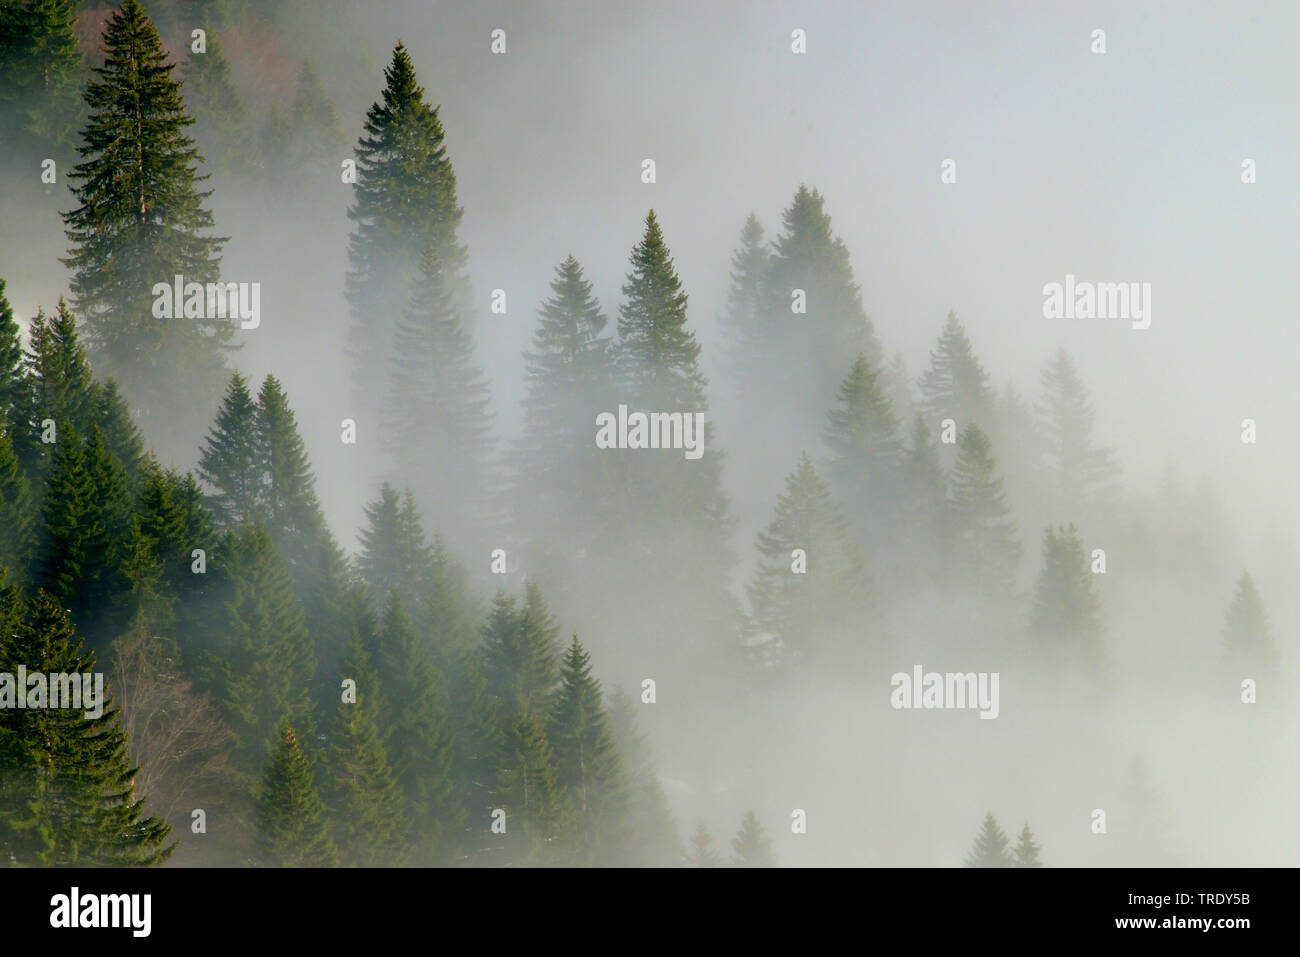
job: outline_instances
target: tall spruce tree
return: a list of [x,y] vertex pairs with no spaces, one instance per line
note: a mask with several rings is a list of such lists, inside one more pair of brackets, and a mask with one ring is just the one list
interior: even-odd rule
[[185,129],[195,122],[185,109],[180,87],[157,32],[137,0],[126,0],[109,18],[103,40],[106,59],[85,91],[91,113],[79,150],[82,160],[70,173],[77,205],[64,215],[70,247],[65,263],[73,271],[74,305],[85,322],[88,347],[100,372],[118,381],[153,440],[172,453],[184,455],[183,441],[200,430],[203,412],[217,396],[225,373],[224,354],[234,333],[234,320],[215,316],[187,317],[178,310],[170,320],[154,316],[154,286],[183,275],[186,284],[217,281],[223,239],[207,235],[214,219],[204,204],[211,192],[198,188],[207,175],[197,172],[202,159]]
[[1096,677],[1105,664],[1104,632],[1100,598],[1096,594],[1088,556],[1074,526],[1057,528],[1048,527],[1044,539],[1044,564],[1035,589],[1032,626],[1049,663]]
[[76,319],[61,298],[52,316],[40,309],[31,324],[29,349],[26,356],[32,390],[30,460],[29,468],[43,476],[47,474],[57,453],[62,433],[72,428],[85,434],[90,430],[95,385],[85,351],[77,334]]
[[627,784],[616,741],[610,728],[599,681],[592,675],[589,655],[574,635],[560,671],[560,684],[551,708],[548,736],[555,753],[557,785],[567,793],[576,815],[575,862],[585,864],[612,864],[619,860],[626,838]]
[[5,281],[0,277],[0,426],[11,438],[15,453],[22,463],[34,463],[37,457],[38,435],[34,429],[34,384],[30,376],[22,343],[21,331],[5,293]]
[[990,811],[984,819],[982,827],[965,862],[966,867],[1010,867],[1014,863],[1008,839],[997,823]]
[[364,131],[357,144],[357,174],[354,203],[348,214],[355,227],[349,239],[347,296],[354,321],[349,340],[355,363],[354,383],[360,397],[370,395],[375,371],[389,369],[399,319],[429,246],[445,274],[450,303],[455,313],[469,309],[469,288],[463,272],[468,258],[456,235],[464,212],[457,202],[455,174],[445,146],[445,134],[437,109],[427,103],[407,50],[399,42],[385,71],[386,84],[381,97],[367,110]]
[[545,736],[543,717],[527,709],[513,714],[505,724],[497,765],[495,798],[505,813],[507,858],[510,863],[552,866],[571,862],[576,821],[570,798],[557,782],[553,752]]
[[29,483],[23,472],[14,447],[12,435],[9,431],[0,431],[0,568],[11,569],[11,581],[19,579],[30,560],[34,539],[36,518]]
[[733,252],[726,308],[719,323],[723,339],[721,366],[726,379],[741,395],[756,396],[769,370],[770,348],[772,343],[766,286],[772,255],[759,219],[751,212],[743,225],[738,248]]
[[489,695],[497,702],[498,712],[507,720],[520,711],[544,716],[558,681],[558,627],[550,616],[535,584],[529,581],[527,598],[523,608],[511,597],[499,591],[493,603],[483,633],[483,646]]
[[985,431],[992,427],[993,397],[989,383],[989,376],[975,355],[972,345],[955,313],[950,311],[935,348],[930,352],[930,364],[919,381],[920,406],[934,428],[944,419],[952,418],[963,430],[969,423],[978,423]]
[[260,862],[268,866],[285,867],[333,867],[339,863],[337,850],[329,834],[326,812],[315,783],[312,766],[300,746],[293,728],[285,724],[264,775],[256,807],[258,850]]
[[753,811],[748,809],[743,817],[740,829],[732,843],[733,857],[732,862],[735,867],[762,868],[775,866],[775,859],[772,853],[770,841],[762,825]]
[[357,565],[373,596],[381,599],[395,590],[407,609],[415,608],[430,575],[432,558],[412,495],[408,490],[401,496],[394,487],[386,483],[381,488],[379,498],[365,507],[366,526],[359,534],[362,550],[357,559]]
[[[0,680],[0,859],[21,866],[123,867],[160,864],[176,847],[166,843],[171,828],[159,819],[145,816],[144,801],[133,792],[136,769],[129,764],[128,743],[118,721],[118,713],[106,691],[97,708],[84,699],[70,707],[53,705],[48,699],[34,702],[29,688],[15,689],[11,674]],[[14,595],[0,596],[0,618],[6,627],[0,634],[0,662],[25,664],[31,674],[94,674],[97,669],[95,656],[77,640],[72,624],[53,596],[41,591],[26,604],[26,612],[16,621]],[[15,694],[28,695],[26,708],[15,708]],[[41,699],[54,689],[44,688]]]
[[262,455],[256,402],[250,392],[247,380],[236,371],[231,376],[224,399],[200,454],[197,473],[213,491],[207,499],[215,517],[223,527],[230,527],[244,520],[255,519],[259,513],[263,492]]
[[863,660],[870,629],[872,582],[866,563],[850,536],[848,523],[824,482],[820,478],[806,452],[786,480],[785,492],[779,497],[773,521],[758,535],[759,567],[747,591],[759,654],[819,657],[843,663]]

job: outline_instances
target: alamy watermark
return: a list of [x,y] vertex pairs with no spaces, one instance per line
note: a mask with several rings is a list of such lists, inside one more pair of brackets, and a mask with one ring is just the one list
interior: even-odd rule
[[1073,274],[1067,274],[1064,283],[1051,282],[1043,286],[1043,314],[1045,318],[1119,319],[1131,320],[1133,329],[1148,329],[1151,322],[1151,282],[1079,282]]
[[999,714],[999,687],[1000,673],[952,673],[924,672],[922,665],[916,663],[911,674],[900,672],[892,675],[890,705],[896,709],[979,709],[981,719],[996,719]]
[[630,412],[625,404],[619,404],[617,413],[601,412],[596,417],[597,430],[594,444],[601,449],[683,449],[685,458],[692,461],[701,458],[704,452],[704,413]]
[[160,282],[153,285],[151,292],[154,297],[152,312],[155,318],[164,319],[182,318],[193,319],[241,319],[240,328],[246,330],[256,329],[260,324],[260,282],[184,282],[184,276],[177,274],[172,283]]
[[0,672],[0,709],[82,709],[86,720],[94,720],[103,716],[104,702],[104,673],[28,672],[24,665],[18,665],[16,673]]

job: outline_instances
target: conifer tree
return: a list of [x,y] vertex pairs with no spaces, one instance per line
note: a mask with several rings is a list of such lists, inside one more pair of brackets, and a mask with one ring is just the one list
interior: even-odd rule
[[[30,459],[29,468],[41,476],[47,475],[65,430],[72,429],[87,435],[91,426],[95,384],[84,349],[77,334],[75,317],[61,298],[54,314],[48,316],[40,309],[30,327],[30,345],[26,358],[32,389]],[[43,441],[47,420],[53,423],[52,442]]]
[[772,653],[791,653],[802,656],[825,655],[841,662],[861,660],[862,644],[869,633],[872,585],[866,563],[850,537],[847,521],[817,473],[806,452],[786,480],[785,491],[778,500],[775,517],[757,539],[761,563],[748,590],[754,626],[763,640],[775,643]]
[[563,579],[568,557],[587,548],[592,527],[602,524],[598,510],[607,498],[603,479],[609,479],[609,459],[591,441],[596,413],[613,408],[613,373],[611,340],[603,334],[607,321],[577,260],[570,255],[558,267],[550,285],[552,296],[542,304],[531,350],[524,355],[526,388],[522,436],[513,451],[516,521],[528,527],[534,567],[551,570],[552,578]]
[[488,384],[474,356],[474,349],[443,265],[431,244],[427,249],[408,306],[396,333],[391,375],[382,415],[384,447],[391,455],[403,482],[418,483],[430,523],[467,550],[488,525],[490,494],[491,417]]
[[319,796],[310,762],[302,750],[292,726],[285,724],[282,729],[277,745],[265,772],[257,803],[258,852],[261,862],[268,866],[285,867],[330,867],[338,865],[338,853],[329,833],[324,805]]
[[153,287],[181,275],[186,283],[217,281],[223,239],[206,235],[214,220],[204,204],[211,192],[198,188],[207,175],[197,172],[202,159],[185,129],[195,122],[185,109],[180,87],[157,32],[137,0],[127,0],[109,18],[103,40],[106,60],[84,94],[91,113],[79,150],[83,161],[71,171],[77,205],[63,216],[71,246],[65,264],[73,270],[74,305],[85,322],[88,348],[100,372],[118,381],[152,437],[167,449],[179,452],[182,438],[198,431],[198,416],[216,396],[224,375],[224,355],[234,331],[233,319],[212,317],[160,319],[153,314]]
[[690,865],[699,868],[714,868],[724,866],[721,857],[713,845],[713,839],[701,819],[691,839],[691,850],[687,860]]
[[977,836],[971,851],[964,862],[966,867],[1008,867],[1013,865],[1012,851],[1008,839],[998,825],[990,811],[985,818],[980,832]]
[[570,800],[556,780],[553,751],[546,739],[542,716],[526,709],[514,714],[506,724],[500,751],[496,781],[496,799],[506,815],[507,854],[514,863],[551,866],[571,862],[575,817]]
[[732,842],[733,856],[733,865],[737,867],[775,867],[775,861],[771,848],[771,844],[762,825],[753,811],[748,809],[743,818],[739,832]]
[[0,567],[15,570],[10,579],[14,581],[29,562],[35,531],[34,524],[35,516],[29,484],[21,469],[14,447],[11,433],[4,431],[0,433]]
[[520,710],[544,716],[558,679],[558,627],[549,614],[535,584],[529,582],[526,603],[520,608],[515,599],[498,592],[490,611],[482,636],[489,695],[498,702],[499,712],[508,719]]
[[958,439],[958,454],[950,476],[952,503],[951,512],[954,556],[967,580],[978,586],[989,598],[1003,598],[1014,586],[1020,551],[1014,520],[1009,518],[1001,478],[996,475],[996,464],[988,438],[977,425],[971,424],[962,431]]
[[259,513],[263,492],[263,467],[257,406],[249,390],[247,380],[236,371],[231,376],[224,399],[200,454],[197,474],[214,490],[207,500],[215,516],[222,527],[229,527],[243,520],[254,519]]
[[211,514],[205,506],[202,491],[193,477],[162,468],[152,461],[143,467],[136,507],[135,527],[138,546],[145,550],[148,560],[156,569],[156,585],[164,601],[174,607],[170,623],[178,627],[178,633],[189,638],[179,641],[183,651],[192,650],[193,637],[201,631],[197,618],[206,612],[208,574],[195,572],[195,549],[202,549],[206,558],[216,544]]
[[[788,208],[783,212],[783,233],[775,240],[771,266],[766,283],[769,320],[776,332],[776,355],[786,357],[783,376],[771,385],[793,405],[798,422],[811,429],[824,413],[826,384],[841,379],[845,358],[863,354],[871,368],[878,369],[884,357],[862,302],[860,288],[854,277],[847,247],[833,231],[822,193],[801,184]],[[802,312],[797,311],[796,290],[803,290]]]
[[[80,707],[33,706],[14,708],[14,694],[27,694],[31,689],[16,689],[10,676],[0,681],[0,804],[0,859],[21,866],[147,866],[162,863],[176,847],[165,843],[171,828],[159,819],[145,816],[144,801],[134,793],[135,768],[130,767],[126,737],[118,723],[118,712],[105,690],[102,708],[93,708],[83,699]],[[26,613],[15,621],[15,595],[0,596],[0,618],[6,626],[0,634],[0,662],[23,662],[31,673],[94,674],[96,657],[77,640],[72,624],[53,596],[41,591],[26,604]]]
[[75,6],[72,0],[15,0],[0,12],[0,120],[5,141],[15,143],[35,140],[33,144],[45,156],[52,149],[61,155],[75,145],[76,128],[82,118],[80,87],[84,79],[85,67],[78,49]]
[[1227,612],[1223,632],[1223,655],[1229,666],[1241,676],[1272,678],[1276,676],[1277,656],[1268,620],[1259,593],[1249,573],[1243,572],[1237,582],[1235,594]]
[[246,176],[251,170],[254,160],[247,107],[233,79],[229,62],[225,57],[217,35],[212,29],[208,29],[206,51],[202,53],[190,52],[186,59],[184,75],[185,100],[195,120],[194,134],[219,181]]
[[406,809],[403,796],[391,767],[377,722],[384,693],[361,648],[354,646],[343,668],[343,679],[354,681],[355,701],[340,696],[323,765],[323,797],[331,812],[333,837],[342,864],[350,866],[393,866],[402,862],[408,849]]
[[946,545],[948,508],[947,481],[940,459],[937,443],[933,440],[922,415],[916,414],[908,446],[903,454],[901,471],[904,488],[904,516],[900,524],[903,530],[902,540],[906,543],[913,561],[918,562],[931,579],[936,578],[942,563],[940,557]]
[[357,560],[358,566],[373,595],[383,597],[396,590],[405,608],[414,608],[429,575],[432,558],[412,495],[408,489],[402,496],[386,482],[381,489],[379,498],[365,507],[367,526],[360,531],[362,551]]
[[873,553],[886,552],[892,544],[903,492],[900,470],[901,446],[897,436],[898,423],[877,371],[870,367],[864,355],[860,355],[835,394],[839,404],[829,411],[825,440],[832,453],[828,474],[842,501],[851,502],[854,522]]
[[107,450],[98,427],[94,427],[89,437],[83,442],[71,428],[62,435],[42,514],[40,541],[32,577],[65,607],[93,649],[102,652],[110,639],[125,627],[131,583],[127,570],[133,539],[133,502],[124,469]]
[[742,395],[755,396],[768,370],[766,359],[771,359],[772,331],[769,325],[768,298],[765,284],[771,267],[771,251],[759,220],[752,212],[742,227],[739,247],[733,252],[726,308],[719,323],[724,342],[722,364],[726,377]]
[[35,446],[40,443],[33,429],[33,383],[30,379],[18,324],[5,294],[5,281],[0,277],[0,426],[11,438],[15,452],[21,462],[32,463],[36,458]]
[[428,247],[445,275],[452,312],[459,313],[469,308],[468,282],[462,274],[468,258],[456,235],[464,210],[457,204],[456,179],[445,145],[445,134],[437,109],[427,105],[408,51],[399,43],[386,70],[382,97],[367,110],[364,131],[357,144],[357,177],[354,203],[348,215],[356,227],[349,238],[347,296],[354,321],[349,340],[355,363],[354,381],[360,393],[370,393],[373,374],[390,367],[397,324]]
[[891,403],[892,410],[901,421],[910,421],[916,414],[916,406],[912,388],[912,382],[904,355],[896,351],[882,372],[884,393]]
[[609,864],[616,860],[626,836],[625,819],[627,799],[626,783],[616,741],[610,728],[599,683],[591,673],[590,658],[575,635],[566,654],[560,673],[560,684],[551,709],[548,736],[555,753],[557,785],[567,793],[575,811],[577,828],[575,858],[578,863]]
[[292,580],[264,527],[251,523],[223,536],[208,572],[214,576],[215,606],[205,619],[206,633],[197,670],[205,690],[210,691],[223,708],[235,737],[235,756],[244,771],[263,766],[266,744],[274,739],[277,726],[286,719],[305,732],[312,726],[310,685],[316,669],[312,638],[304,623],[303,610],[294,595]]
[[1014,867],[1027,868],[1043,867],[1040,858],[1040,846],[1036,843],[1028,825],[1026,822],[1019,836],[1018,841],[1013,853]]
[[1056,528],[1048,527],[1044,540],[1044,566],[1039,576],[1034,595],[1033,627],[1052,663],[1095,672],[1104,665],[1104,624],[1101,613],[1101,602],[1094,589],[1093,577],[1085,548],[1074,526]]
[[398,595],[391,593],[370,656],[383,696],[376,716],[385,733],[385,748],[410,814],[402,834],[412,852],[411,863],[426,866],[441,859],[443,834],[458,828],[461,823],[452,788],[451,768],[453,757],[448,699],[443,677],[432,664],[428,648],[421,645]]
[[1117,471],[1111,450],[1098,447],[1093,438],[1094,413],[1084,384],[1067,352],[1062,348],[1045,367],[1041,377],[1043,395],[1038,410],[1047,478],[1058,502],[1064,507],[1076,510],[1096,506],[1115,494],[1117,487]]
[[310,60],[304,60],[299,71],[297,91],[290,111],[292,118],[291,139],[282,169],[295,171],[295,180],[309,179],[337,169],[337,157],[345,145],[344,135],[334,103],[324,91],[320,78]]
[[636,704],[620,686],[611,697],[609,710],[611,731],[615,738],[628,781],[628,819],[629,837],[623,864],[634,866],[674,866],[681,863],[682,856],[677,829],[655,770],[648,744],[637,726]]
[[975,356],[972,345],[955,313],[950,312],[934,349],[930,354],[930,364],[919,382],[921,408],[934,425],[946,418],[954,419],[963,429],[970,423],[978,423],[985,429],[991,428],[992,400],[988,374]]

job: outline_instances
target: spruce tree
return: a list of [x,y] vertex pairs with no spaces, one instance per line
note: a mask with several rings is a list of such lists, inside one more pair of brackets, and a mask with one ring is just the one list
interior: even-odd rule
[[200,454],[198,474],[213,491],[207,500],[215,516],[222,527],[229,527],[241,521],[255,518],[259,513],[263,492],[263,466],[257,406],[249,390],[247,380],[236,371],[231,376],[224,399]]
[[977,586],[992,601],[1004,600],[1014,587],[1020,553],[1014,520],[1010,518],[1001,478],[995,474],[997,467],[988,438],[977,425],[971,424],[962,431],[958,439],[958,454],[950,476],[952,502],[951,511],[954,556],[965,580]]
[[[84,434],[89,434],[95,402],[95,384],[85,352],[77,333],[76,320],[64,301],[60,299],[54,314],[47,316],[41,309],[31,324],[29,349],[26,356],[32,390],[30,456],[30,469],[43,476],[48,473],[65,431],[73,429]],[[47,433],[54,439],[51,443],[43,440]],[[46,421],[53,423],[54,429],[47,430]]]
[[[31,688],[15,689],[10,676],[0,681],[0,841],[0,859],[21,866],[56,867],[110,867],[159,865],[176,847],[165,843],[171,828],[159,819],[145,816],[144,803],[134,792],[135,769],[129,764],[128,743],[107,690],[97,709],[83,699],[80,707],[35,707],[15,708],[14,694],[28,694]],[[95,656],[77,640],[72,624],[53,596],[41,591],[26,604],[26,613],[16,622],[14,595],[0,596],[0,618],[6,626],[0,634],[0,662],[25,664],[30,673],[94,674],[97,669]]]
[[1008,839],[997,823],[990,811],[985,818],[980,832],[977,836],[971,851],[964,862],[966,867],[1009,867],[1013,865],[1012,851]]
[[257,839],[260,862],[268,866],[283,867],[334,867],[339,863],[337,850],[329,834],[325,809],[317,790],[310,762],[302,750],[292,726],[285,724],[281,731],[278,744],[266,769],[257,801]]
[[950,311],[935,348],[931,351],[929,366],[919,381],[920,405],[932,424],[936,425],[944,419],[951,418],[964,428],[970,423],[978,423],[986,430],[992,427],[992,396],[988,374],[975,356],[972,345],[955,313]]
[[389,596],[382,623],[368,652],[383,695],[376,716],[385,733],[384,745],[408,809],[403,837],[412,854],[411,863],[426,866],[445,859],[443,835],[460,827],[461,819],[453,791],[452,770],[453,751],[449,702],[443,677],[433,665],[428,647],[421,644],[399,597],[394,592]]
[[201,633],[200,617],[207,613],[208,574],[195,572],[195,549],[202,549],[206,558],[214,549],[216,542],[211,515],[204,503],[203,493],[193,477],[162,468],[152,461],[143,468],[136,505],[135,526],[138,545],[145,550],[148,562],[156,569],[156,586],[162,599],[172,607],[170,624],[175,625],[182,651],[189,656],[193,651],[196,636]]
[[497,701],[498,712],[507,718],[520,711],[544,715],[559,677],[557,669],[559,651],[557,644],[559,629],[549,614],[534,583],[528,582],[528,598],[521,608],[514,599],[498,591],[483,631],[483,646],[488,695]]
[[312,726],[310,685],[316,668],[312,638],[305,625],[302,607],[294,596],[292,580],[264,527],[253,523],[227,533],[218,544],[207,574],[213,575],[214,607],[204,620],[205,630],[197,671],[205,691],[210,691],[221,705],[235,735],[235,757],[241,769],[247,772],[263,766],[266,745],[274,739],[277,727],[286,719],[305,732]]
[[721,857],[713,845],[713,839],[701,819],[691,839],[691,850],[687,860],[690,865],[699,868],[714,868],[724,866]]
[[774,518],[758,536],[759,565],[748,591],[756,640],[771,644],[763,652],[808,657],[822,656],[840,663],[861,661],[870,632],[871,578],[865,561],[851,539],[848,524],[826,485],[821,480],[806,452],[786,480],[785,492],[779,497]]
[[560,685],[551,708],[548,736],[555,753],[557,785],[567,793],[575,811],[577,828],[575,858],[579,864],[610,864],[617,860],[627,835],[625,825],[627,799],[626,782],[615,739],[610,727],[599,682],[591,673],[590,658],[575,635],[566,654],[560,673]]
[[742,820],[740,830],[732,842],[733,856],[733,866],[751,868],[774,867],[775,863],[771,848],[771,844],[764,829],[753,811],[748,809]]
[[198,431],[198,416],[217,395],[224,372],[224,354],[234,333],[234,319],[216,317],[159,319],[153,314],[153,287],[182,275],[186,283],[217,281],[223,240],[206,234],[213,224],[198,166],[203,160],[185,129],[195,122],[185,109],[180,87],[157,32],[137,0],[127,0],[109,17],[103,40],[106,60],[84,94],[91,113],[79,150],[82,160],[70,173],[77,205],[64,216],[70,248],[65,264],[73,270],[74,305],[85,322],[88,347],[100,372],[120,382],[151,436],[169,451],[181,452],[183,437]]
[[922,570],[926,578],[936,580],[943,564],[941,557],[948,544],[948,518],[947,479],[941,462],[937,443],[933,439],[922,414],[915,417],[908,447],[903,454],[901,472],[904,489],[903,517],[900,523],[909,558]]
[[505,724],[497,765],[495,801],[506,816],[506,853],[511,863],[552,866],[572,861],[575,815],[568,796],[557,782],[552,749],[546,739],[542,716],[526,709],[513,714]]
[[343,679],[354,681],[355,700],[340,696],[324,759],[322,791],[332,819],[333,837],[341,863],[350,866],[392,866],[402,863],[409,849],[407,813],[402,793],[390,765],[377,722],[384,691],[360,647],[354,647],[343,667]]
[[1243,572],[1237,582],[1235,593],[1226,615],[1222,636],[1223,657],[1232,670],[1234,678],[1261,676],[1255,680],[1275,678],[1277,669],[1277,654],[1261,598],[1249,573]]
[[30,378],[22,344],[21,332],[5,293],[5,281],[0,277],[0,426],[10,437],[20,461],[30,464],[36,460],[35,446],[40,443],[33,427],[34,384]]
[[759,219],[751,212],[742,228],[739,247],[733,252],[726,308],[719,322],[723,345],[721,365],[726,378],[741,395],[757,396],[769,371],[770,349],[772,343],[766,286],[772,255]]
[[[776,239],[766,284],[769,322],[776,333],[771,354],[785,359],[776,369],[777,380],[768,384],[789,403],[802,430],[813,428],[824,413],[826,384],[841,379],[844,359],[862,354],[871,368],[878,368],[883,360],[882,350],[863,305],[860,288],[855,280],[847,247],[834,233],[822,193],[801,184],[788,208],[783,212],[783,233]],[[803,312],[797,311],[796,293],[801,289]]]
[[310,60],[304,60],[299,71],[297,91],[290,112],[292,118],[291,139],[280,169],[293,174],[295,182],[310,184],[314,179],[338,170],[338,158],[344,147],[345,139],[334,103],[324,91],[320,78]]
[[1068,354],[1062,348],[1045,367],[1041,377],[1043,396],[1038,409],[1046,475],[1057,501],[1062,507],[1077,510],[1098,506],[1113,497],[1117,489],[1117,470],[1111,450],[1098,447],[1093,438],[1094,414],[1086,388]]
[[470,552],[489,523],[491,434],[492,422],[488,384],[474,356],[474,347],[443,265],[429,245],[406,310],[396,332],[390,379],[382,413],[383,445],[397,466],[399,478],[421,488],[421,503],[435,528],[451,536],[459,547]]
[[386,483],[381,488],[379,498],[365,507],[366,526],[359,534],[362,550],[357,559],[357,565],[372,594],[381,600],[395,590],[407,609],[415,607],[429,576],[432,558],[412,495],[408,490],[401,496],[394,487]]
[[354,203],[348,214],[355,227],[349,239],[347,296],[353,319],[349,342],[355,363],[354,383],[360,397],[369,396],[376,371],[390,368],[397,323],[428,247],[446,275],[446,290],[454,313],[469,309],[468,281],[462,276],[468,257],[456,238],[463,211],[457,202],[455,174],[445,146],[445,134],[437,109],[427,105],[408,51],[399,43],[386,70],[382,97],[367,110],[363,133],[357,144],[357,174]]
[[1044,540],[1044,564],[1035,589],[1032,626],[1049,661],[1054,665],[1090,672],[1094,679],[1105,664],[1104,629],[1100,599],[1096,594],[1087,552],[1074,526],[1057,528],[1048,527]]
[[255,162],[249,125],[248,109],[233,79],[229,63],[225,57],[217,34],[209,27],[205,53],[190,52],[185,62],[184,79],[185,100],[195,120],[194,135],[219,182],[247,176]]
[[0,12],[0,124],[0,133],[9,133],[2,138],[11,143],[29,142],[38,156],[56,152],[60,158],[75,146],[76,129],[83,117],[80,89],[85,73],[75,29],[76,14],[73,0],[15,0]]
[[1013,853],[1014,866],[1022,868],[1043,867],[1040,857],[1040,847],[1035,841],[1029,827],[1026,822],[1019,836],[1018,841]]
[[623,864],[633,866],[674,866],[681,863],[682,856],[677,829],[653,764],[649,746],[637,726],[636,705],[631,697],[620,687],[615,689],[609,704],[610,728],[615,738],[628,781],[628,826],[629,834]]
[[29,483],[23,473],[15,451],[11,432],[0,432],[0,567],[13,570],[10,581],[18,580],[30,561],[34,538],[35,515]]
[[612,408],[613,376],[611,341],[604,333],[607,321],[577,260],[570,255],[558,267],[550,285],[552,295],[539,309],[539,323],[533,337],[531,351],[524,353],[526,389],[522,435],[513,452],[516,521],[526,527],[531,540],[532,566],[549,571],[552,578],[563,579],[574,554],[587,549],[601,521],[599,509],[607,498],[604,480],[609,478],[609,458],[595,447],[592,437],[596,413]]
[[901,478],[901,445],[897,436],[898,423],[878,372],[870,367],[864,355],[859,355],[836,393],[838,404],[829,411],[825,439],[832,455],[827,475],[841,500],[852,503],[852,515],[856,528],[864,537],[869,551],[878,554],[891,550],[903,493]]

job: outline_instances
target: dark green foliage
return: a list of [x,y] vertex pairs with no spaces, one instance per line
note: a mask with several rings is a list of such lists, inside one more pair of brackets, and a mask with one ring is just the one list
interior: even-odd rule
[[11,434],[7,432],[0,432],[0,568],[13,569],[17,575],[27,566],[34,538],[36,514],[33,505],[29,484],[21,469],[14,447]]
[[862,660],[871,630],[870,614],[872,586],[866,563],[850,538],[848,523],[805,452],[787,479],[785,491],[779,498],[774,518],[758,537],[759,565],[748,591],[756,652],[764,656],[825,656],[841,663]]
[[575,825],[575,817],[571,803],[556,779],[553,753],[546,739],[541,717],[526,710],[517,713],[506,722],[497,764],[496,793],[499,808],[505,812],[506,832],[502,841],[509,863],[532,865],[554,865],[568,863],[571,859]]
[[753,811],[749,810],[744,815],[739,832],[732,842],[733,858],[732,864],[737,867],[775,867],[775,861],[771,849],[771,844],[764,829]]
[[428,246],[444,274],[451,313],[459,313],[468,308],[468,282],[463,277],[467,254],[456,238],[463,211],[456,199],[456,178],[444,144],[444,131],[436,109],[427,105],[408,52],[399,42],[385,71],[386,85],[381,98],[367,110],[363,134],[357,144],[357,178],[354,203],[348,215],[356,227],[350,237],[347,295],[354,322],[349,341],[355,362],[355,384],[360,393],[370,393],[373,376],[389,369],[398,321]]
[[405,607],[412,608],[423,595],[424,578],[428,575],[431,558],[414,500],[409,490],[402,496],[391,485],[384,483],[378,499],[365,507],[367,526],[360,531],[362,551],[356,562],[373,596],[382,597],[396,591]]
[[64,215],[70,248],[65,264],[72,270],[75,305],[85,323],[87,346],[99,372],[121,383],[133,409],[160,447],[181,455],[224,379],[224,353],[236,328],[231,318],[158,318],[153,314],[154,286],[182,275],[186,283],[217,281],[223,240],[206,234],[214,220],[204,204],[209,194],[198,187],[207,176],[196,171],[202,159],[185,129],[193,123],[157,32],[137,0],[127,0],[109,19],[103,39],[106,61],[85,90],[91,114],[78,150],[83,160],[70,173],[77,205]]
[[543,716],[557,682],[558,627],[551,618],[536,586],[529,582],[527,598],[522,608],[513,599],[498,591],[484,629],[483,644],[489,695],[496,701],[498,712],[507,718],[520,710]]
[[599,682],[592,676],[589,656],[574,635],[560,672],[560,685],[551,709],[548,736],[555,754],[557,784],[568,796],[576,815],[575,862],[587,864],[610,864],[619,859],[626,834],[624,829],[627,797],[624,772],[606,712]]
[[0,11],[0,124],[0,140],[28,144],[28,152],[45,157],[53,153],[60,159],[74,147],[76,130],[83,117],[80,88],[85,79],[85,66],[79,53],[75,28],[75,6],[74,0],[10,0]]
[[[171,827],[154,817],[145,817],[144,804],[134,793],[135,770],[129,763],[127,743],[106,688],[100,715],[87,717],[94,710],[83,698],[80,707],[13,707],[14,687],[0,688],[0,795],[0,860],[22,866],[133,866],[158,864],[167,858],[175,846],[165,844]],[[42,591],[26,604],[26,614],[14,614],[22,604],[12,593],[0,596],[0,672],[14,673],[20,663],[31,673],[93,674],[96,670],[95,654],[84,650],[58,600]]]
[[981,830],[965,862],[966,867],[1008,867],[1013,865],[1012,851],[1007,838],[991,813],[986,814]]
[[260,862],[268,866],[289,867],[329,867],[338,865],[338,854],[329,833],[324,806],[317,791],[310,762],[303,752],[293,728],[285,724],[265,773],[257,804],[258,847]]
[[247,380],[236,371],[231,377],[224,399],[201,452],[197,473],[215,491],[209,498],[210,507],[220,523],[226,527],[257,516],[263,494],[261,441],[256,403],[249,390]]

